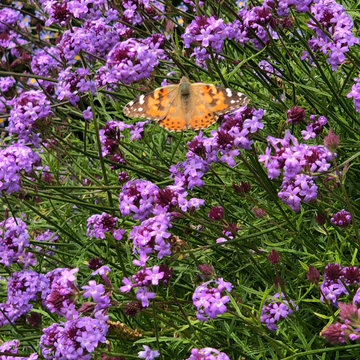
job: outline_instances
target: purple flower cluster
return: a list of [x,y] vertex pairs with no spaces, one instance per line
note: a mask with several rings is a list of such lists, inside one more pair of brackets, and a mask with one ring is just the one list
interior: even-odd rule
[[191,351],[191,356],[185,360],[230,360],[230,358],[224,353],[214,348],[208,347],[200,349],[194,348]]
[[319,334],[325,337],[328,341],[334,344],[339,343],[344,343],[348,341],[354,341],[360,339],[360,331],[359,327],[360,319],[360,308],[359,310],[355,304],[349,304],[339,303],[340,312],[339,315],[340,322],[336,322],[329,325]]
[[330,162],[332,159],[332,153],[325,147],[321,145],[315,145],[299,144],[296,138],[287,130],[283,139],[270,136],[267,139],[269,145],[266,149],[264,154],[259,156],[259,161],[263,162],[268,171],[268,177],[272,179],[277,177],[283,172],[283,178],[282,189],[278,194],[282,201],[295,211],[299,211],[301,200],[308,202],[317,198],[317,187],[314,182],[313,172],[326,172],[330,167]]
[[10,354],[11,353],[17,356],[5,355],[0,355],[0,360],[36,360],[38,359],[38,355],[37,353],[33,353],[28,357],[24,357],[17,355],[18,353],[18,348],[20,344],[19,340],[15,339],[15,340],[6,341],[0,345],[0,353],[6,353]]
[[11,321],[13,323],[23,315],[30,311],[34,306],[30,303],[39,299],[43,299],[48,290],[49,282],[45,275],[36,272],[32,270],[23,270],[17,273],[12,273],[8,280],[7,285],[8,293],[6,302],[0,304],[1,313],[0,314],[0,326],[7,324]]
[[50,360],[64,360],[68,359],[89,360],[92,358],[92,354],[91,354],[100,343],[105,343],[108,330],[107,320],[109,316],[105,316],[101,311],[95,313],[94,318],[89,316],[83,317],[76,317],[60,324],[54,323],[47,328],[43,329],[43,334],[40,339],[40,344],[44,358]]
[[[227,282],[220,278],[216,280],[211,280],[200,285],[196,288],[194,292],[192,297],[193,303],[197,310],[197,317],[199,321],[206,321],[210,318],[214,318],[218,315],[225,313],[227,310],[226,303],[230,301],[229,296],[222,294],[225,290],[229,292],[232,290],[233,286],[230,282]],[[209,285],[211,284],[216,286],[210,287]]]
[[34,152],[31,148],[18,143],[7,147],[0,151],[0,191],[4,191],[8,194],[19,191],[21,188],[21,173],[25,173],[29,174],[33,171],[33,167],[40,164],[40,159],[39,155]]
[[47,278],[50,282],[49,289],[44,300],[44,303],[49,310],[56,313],[61,316],[63,316],[67,319],[71,318],[77,313],[75,309],[75,297],[79,292],[75,285],[76,278],[74,274],[80,269],[76,268],[71,270],[66,268],[57,268],[45,274]]
[[[316,33],[309,41],[310,48],[314,51],[318,51],[324,54],[328,54],[328,63],[332,66],[332,70],[336,70],[338,66],[343,63],[345,59],[345,55],[353,45],[359,43],[359,38],[355,37],[352,30],[353,26],[353,22],[351,18],[346,12],[343,6],[332,0],[317,0],[311,8],[311,12],[317,23],[311,21],[307,24]],[[309,55],[309,54],[305,52],[305,57]]]
[[[277,321],[278,322],[284,319],[294,311],[290,307],[295,308],[295,303],[291,299],[291,307],[288,302],[285,298],[283,293],[277,293],[272,297],[281,301],[271,300],[265,302],[261,312],[261,316],[260,319],[263,324],[264,322],[268,329],[273,331],[278,329]],[[298,310],[298,307],[295,309]]]
[[144,13],[151,18],[155,18],[156,20],[160,20],[164,17],[158,14],[165,12],[165,8],[164,4],[158,1],[140,0],[126,0],[121,2],[124,9],[122,15],[121,20],[132,25],[137,25],[142,24],[143,20],[142,17],[142,13]]
[[[360,283],[360,271],[357,266],[353,266],[343,267],[336,263],[330,263],[325,267],[324,274],[324,280],[321,286],[321,301],[324,301],[324,296],[336,306],[338,298],[343,295],[349,295],[345,285],[348,287],[352,285],[356,285]],[[356,302],[356,295],[353,300]]]
[[43,127],[44,127],[49,119],[53,114],[51,110],[50,103],[49,101],[43,92],[39,90],[29,90],[16,97],[8,103],[13,106],[10,112],[8,129],[11,135],[17,135],[19,139],[25,142],[30,142],[36,146],[39,146],[40,137],[38,131]]
[[221,53],[224,41],[227,36],[227,29],[223,19],[216,19],[214,16],[208,17],[201,15],[198,16],[187,26],[183,35],[184,44],[185,48],[189,48],[191,44],[202,45],[194,47],[194,52],[190,55],[196,57],[196,63],[199,65],[204,65],[206,60],[211,57],[211,52],[206,49],[209,48],[213,49],[217,53]]
[[144,266],[145,263],[148,258],[143,256],[142,257],[141,261],[134,261],[135,264],[143,266],[141,270],[140,270],[129,278],[124,277],[122,281],[125,285],[121,286],[119,291],[126,293],[133,289],[133,288],[137,288],[136,293],[136,297],[141,303],[141,307],[149,307],[149,299],[155,299],[155,293],[151,291],[152,287],[158,285],[160,280],[165,284],[167,284],[172,275],[172,269],[167,266],[162,264],[159,266],[148,267]]
[[28,231],[27,226],[24,221],[19,218],[10,217],[0,223],[0,263],[4,264],[5,266],[9,266],[13,263],[24,263],[26,267],[36,262],[32,255],[29,253],[27,248],[30,246],[29,235]]
[[97,284],[95,280],[90,280],[88,284],[89,285],[85,285],[81,288],[86,291],[82,294],[84,298],[89,298],[91,297],[92,299],[96,304],[94,308],[95,311],[108,308],[110,305],[110,291],[109,293],[105,293],[105,288],[103,284]]
[[73,71],[71,67],[69,67],[59,73],[58,79],[59,81],[57,91],[59,100],[68,99],[74,106],[80,99],[80,94],[90,91],[94,94],[96,91],[96,87],[94,81],[87,79],[90,74],[89,69],[78,68]]
[[360,73],[358,77],[353,80],[356,82],[352,85],[352,89],[347,95],[348,98],[353,98],[354,105],[357,112],[360,112]]
[[[125,162],[124,155],[120,148],[121,139],[125,137],[125,132],[124,130],[128,129],[131,136],[129,141],[139,140],[142,138],[145,126],[149,121],[138,122],[134,124],[127,124],[122,121],[108,121],[103,129],[99,130],[100,140],[102,147],[102,155],[107,157],[112,161],[121,164]],[[117,165],[112,164],[110,165],[113,169],[117,168]]]
[[146,219],[138,226],[134,226],[129,235],[129,238],[133,240],[133,252],[142,255],[150,254],[157,251],[157,256],[160,260],[163,256],[167,256],[171,255],[170,245],[167,241],[172,234],[166,231],[171,227],[169,216],[165,213]]
[[[60,57],[60,53],[57,47],[47,47],[44,49],[38,49],[33,56],[31,62],[31,68],[32,72],[36,75],[52,78],[57,78],[59,72],[61,67],[61,62],[57,59]],[[55,84],[56,83],[41,79],[38,79],[39,84],[46,90],[46,92],[52,95],[55,93]]]
[[104,57],[120,39],[120,35],[115,27],[108,24],[105,19],[101,18],[95,21],[87,21],[80,27],[74,27],[70,30],[66,30],[57,46],[62,56],[66,59],[68,63],[75,63],[78,56],[81,50],[85,52],[84,56],[87,58],[92,59],[91,55]]
[[123,216],[131,215],[134,219],[138,219],[142,221],[146,219],[152,212],[155,205],[156,195],[159,189],[156,185],[146,180],[137,179],[128,181],[122,188],[119,198],[120,207],[120,211]]
[[135,81],[149,77],[151,72],[159,63],[159,58],[164,58],[164,51],[162,48],[164,44],[165,38],[162,34],[155,34],[148,38],[140,40],[131,38],[116,44],[107,55],[106,60],[106,66],[99,69],[96,80],[99,86],[103,86],[109,84],[116,83],[120,81],[128,84]]
[[97,214],[90,216],[87,220],[87,236],[89,237],[93,236],[98,239],[104,239],[107,231],[113,235],[116,240],[121,240],[125,230],[121,229],[116,229],[117,217],[114,217],[104,212],[101,215]]
[[333,224],[340,227],[346,227],[350,224],[351,220],[351,216],[349,212],[344,209],[342,209],[342,210],[334,214],[330,219]]
[[324,127],[327,123],[327,118],[324,116],[322,116],[310,115],[310,122],[307,124],[306,129],[301,131],[302,136],[304,140],[307,140],[311,138],[315,138],[318,134],[321,134],[324,128]]

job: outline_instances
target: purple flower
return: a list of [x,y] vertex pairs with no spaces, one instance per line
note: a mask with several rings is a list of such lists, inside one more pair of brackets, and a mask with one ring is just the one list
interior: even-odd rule
[[0,223],[0,263],[4,264],[5,266],[9,266],[13,263],[24,263],[27,267],[30,263],[34,265],[36,261],[32,254],[28,253],[28,247],[30,246],[29,235],[27,225],[19,218],[10,217]]
[[311,8],[311,13],[320,25],[311,21],[307,23],[310,29],[314,30],[315,34],[309,41],[309,45],[313,51],[321,52],[328,55],[328,63],[332,66],[332,70],[336,70],[338,66],[343,63],[345,59],[345,55],[353,45],[359,43],[359,39],[353,35],[352,29],[353,27],[353,22],[351,18],[346,12],[343,6],[332,0],[317,0]]
[[342,210],[334,214],[330,219],[333,224],[340,227],[346,227],[350,224],[351,220],[351,216],[349,212],[344,209],[342,209]]
[[107,324],[108,316],[103,315],[99,310],[93,317],[77,317],[60,324],[54,323],[47,328],[43,329],[43,334],[40,339],[40,345],[44,358],[50,360],[60,360],[73,358],[76,350],[76,359],[83,360],[89,360],[93,357],[91,354],[100,343],[105,343],[108,326]]
[[127,84],[145,78],[149,77],[151,72],[159,64],[159,58],[164,58],[164,51],[161,47],[163,46],[163,36],[158,34],[158,39],[162,39],[154,43],[156,34],[151,37],[144,40],[130,39],[117,43],[108,54],[106,64],[104,68],[105,72],[100,69],[98,74],[97,81],[99,85],[104,85],[121,81]]
[[159,189],[157,186],[149,181],[145,180],[137,179],[139,180],[130,180],[122,187],[122,191],[119,196],[120,210],[123,216],[131,215],[134,219],[145,220],[152,212],[154,208],[156,196]]
[[[283,293],[276,293],[273,298],[282,300],[278,301],[272,299],[270,303],[268,300],[266,300],[262,309],[260,319],[262,323],[265,323],[268,329],[274,331],[279,327],[276,323],[284,319],[293,312],[288,302],[285,298]],[[294,309],[295,303],[291,299],[291,305]],[[298,307],[295,308],[298,310]]]
[[[20,340],[14,339],[16,340],[12,340],[4,342],[0,345],[0,353],[7,353],[18,354],[18,348],[20,344]],[[17,356],[1,355],[0,358],[2,360],[34,360],[38,359],[38,355],[37,353],[33,353],[28,357]]]
[[[193,303],[197,310],[197,317],[199,321],[206,321],[210,318],[214,318],[218,315],[225,313],[227,309],[225,305],[231,299],[226,295],[222,296],[222,292],[226,290],[230,292],[233,286],[230,282],[226,282],[221,278],[216,280],[212,280],[202,284],[196,288],[193,294]],[[215,284],[215,287],[209,287],[210,284]]]
[[93,114],[91,110],[91,109],[90,105],[88,108],[87,106],[87,109],[83,111],[83,116],[85,120],[89,120],[93,119]]
[[152,360],[160,356],[160,354],[158,350],[151,350],[149,346],[145,345],[143,345],[144,351],[140,351],[138,354],[138,357],[142,359],[148,360]]
[[191,351],[191,356],[185,360],[230,360],[230,358],[224,353],[214,348],[208,347],[200,349],[194,348]]
[[92,280],[90,280],[88,284],[83,286],[82,289],[85,290],[84,294],[82,295],[86,298],[88,298],[91,296],[94,301],[97,302],[98,302],[102,295],[104,294],[105,290],[104,285],[100,284],[97,284],[96,281]]
[[357,112],[360,112],[360,76],[359,76],[353,80],[356,82],[352,85],[352,89],[347,95],[348,98],[353,98],[354,105]]
[[14,85],[16,81],[11,77],[1,77],[0,80],[0,91],[5,92],[6,92]]
[[308,140],[310,138],[314,138],[323,131],[324,126],[328,123],[326,117],[322,116],[310,115],[310,122],[306,125],[306,130],[302,130],[301,133],[302,135],[304,140]]
[[35,146],[39,146],[40,136],[39,129],[44,128],[44,126],[53,114],[50,107],[50,102],[42,91],[34,90],[30,90],[25,92],[24,92],[19,96],[15,98],[11,101],[12,108],[10,112],[9,123],[7,128],[12,136],[17,135],[19,139],[25,142],[32,142]]
[[93,215],[87,219],[87,237],[95,236],[98,240],[99,238],[104,239],[106,235],[106,232],[109,232],[114,235],[115,234],[120,240],[123,233],[121,230],[120,234],[116,228],[117,217],[114,217],[104,212],[101,215],[97,214]]
[[287,130],[283,139],[271,137],[270,135],[267,139],[270,146],[265,150],[265,154],[259,156],[259,161],[263,162],[268,171],[268,178],[277,178],[283,170],[283,177],[282,190],[277,194],[281,199],[295,211],[299,211],[301,201],[309,202],[316,199],[317,195],[317,187],[311,174],[315,172],[323,172],[329,169],[333,154],[325,147],[320,145],[313,145],[299,144],[297,139]]
[[217,53],[221,53],[224,41],[227,36],[226,26],[225,25],[223,19],[216,19],[214,16],[208,17],[201,15],[195,18],[185,30],[185,32],[182,36],[184,40],[185,48],[189,48],[192,43],[202,46],[204,48],[196,47],[193,54],[191,56],[195,55],[197,64],[202,65],[206,59],[210,57],[210,53],[205,49],[210,47]]
[[80,98],[80,94],[90,91],[93,95],[96,91],[96,89],[94,81],[88,79],[90,73],[88,69],[78,68],[73,71],[71,67],[67,67],[67,68],[59,73],[58,78],[59,82],[58,83],[57,92],[59,100],[68,99],[72,105],[76,105]]

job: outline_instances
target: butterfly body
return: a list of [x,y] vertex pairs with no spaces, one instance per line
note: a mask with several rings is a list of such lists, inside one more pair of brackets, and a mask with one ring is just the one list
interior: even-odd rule
[[183,77],[179,84],[169,85],[155,89],[154,91],[145,95],[141,95],[138,99],[132,101],[125,106],[123,111],[126,116],[138,118],[144,118],[158,121],[159,125],[169,130],[176,131],[182,131],[188,129],[202,129],[207,127],[216,122],[218,116],[246,104],[251,100],[242,93],[216,86],[212,84],[198,83],[190,83],[186,77]]

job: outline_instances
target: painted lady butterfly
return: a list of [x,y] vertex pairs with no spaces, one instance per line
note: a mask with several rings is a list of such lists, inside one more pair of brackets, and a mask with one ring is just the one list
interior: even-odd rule
[[198,83],[190,83],[186,77],[183,77],[179,84],[173,84],[158,88],[147,94],[139,96],[137,99],[130,102],[124,107],[123,112],[126,116],[137,118],[144,118],[157,121],[160,126],[172,131],[182,131],[188,129],[202,129],[206,128],[215,122],[219,115],[223,114],[247,104],[250,100],[246,95],[228,88],[223,88],[212,84]]

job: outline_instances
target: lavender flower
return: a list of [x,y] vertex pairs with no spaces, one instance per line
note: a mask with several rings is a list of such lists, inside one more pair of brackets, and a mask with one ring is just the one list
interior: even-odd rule
[[[197,317],[199,321],[206,321],[210,318],[214,318],[218,315],[225,313],[227,309],[225,305],[231,299],[226,295],[222,296],[222,292],[226,290],[226,291],[230,292],[234,286],[230,282],[226,282],[221,278],[216,280],[212,280],[202,284],[196,288],[193,294],[193,303],[197,310]],[[215,284],[215,287],[209,287],[210,284]]]
[[352,85],[352,89],[347,95],[348,98],[353,98],[354,105],[357,112],[360,112],[360,74],[358,77],[354,79],[355,83]]
[[310,115],[310,122],[306,125],[306,130],[302,130],[301,133],[303,137],[304,140],[307,140],[311,138],[314,138],[323,131],[324,126],[327,124],[327,118],[324,116],[322,116]]
[[27,249],[30,244],[29,239],[29,235],[27,225],[19,218],[10,217],[0,223],[0,263],[2,263],[6,266],[9,266],[13,263],[25,263],[27,267],[30,264],[35,264],[36,261],[31,254],[29,254]]
[[116,229],[117,217],[114,217],[104,212],[101,215],[97,214],[90,216],[87,220],[87,237],[95,236],[98,240],[99,238],[104,239],[106,235],[106,232],[112,233],[114,237],[117,237],[117,240],[120,240],[122,235],[125,231],[125,230]]
[[96,91],[96,89],[94,81],[87,79],[90,73],[88,69],[79,68],[74,71],[73,72],[71,67],[69,67],[59,73],[58,79],[59,81],[57,91],[59,100],[68,99],[74,106],[80,99],[80,94],[91,91],[93,95]]
[[158,350],[151,350],[149,346],[145,345],[143,345],[144,351],[140,351],[138,354],[138,357],[142,359],[148,360],[152,360],[160,356],[160,354]]
[[[259,161],[263,162],[268,171],[268,177],[272,179],[278,177],[283,171],[283,177],[282,190],[277,194],[281,199],[295,211],[299,211],[301,201],[309,202],[317,198],[317,187],[311,174],[314,172],[323,172],[329,169],[333,154],[323,146],[319,145],[313,145],[299,144],[296,138],[287,130],[283,139],[275,138],[271,136],[268,137],[268,143],[271,147],[266,148],[265,154],[259,156]],[[271,155],[274,150],[275,154]]]
[[137,179],[139,180],[131,180],[126,183],[123,187],[119,197],[120,211],[123,216],[130,215],[135,219],[144,220],[150,215],[153,210],[157,192],[159,190],[157,186],[149,181],[143,180]]
[[307,24],[313,31],[314,29],[315,34],[309,41],[309,45],[313,51],[318,51],[329,56],[327,60],[330,65],[331,65],[333,70],[337,69],[338,65],[342,64],[346,58],[345,55],[353,45],[359,43],[359,38],[354,37],[352,30],[353,26],[353,22],[351,18],[346,12],[343,6],[332,0],[317,0],[311,8],[311,12],[314,17],[321,26],[321,27],[311,21]]
[[185,360],[230,360],[230,358],[224,353],[214,348],[208,347],[200,349],[194,348],[191,351],[191,356]]
[[[4,342],[0,345],[0,353],[11,353],[15,355],[19,354],[18,353],[18,348],[20,344],[20,340],[14,339],[16,340],[12,340]],[[34,360],[38,359],[38,355],[37,353],[33,353],[28,357],[17,356],[1,355],[0,358],[2,360]]]
[[100,343],[105,343],[108,329],[107,321],[109,317],[104,315],[101,311],[95,313],[94,317],[78,317],[69,320],[61,324],[54,323],[47,328],[43,329],[43,334],[40,339],[40,345],[44,358],[50,360],[63,360],[75,357],[73,356],[76,351],[76,358],[80,360],[90,360],[92,357],[92,352],[98,347]]
[[[295,308],[295,303],[291,299],[291,307],[289,306],[289,302],[284,298],[284,294],[277,293],[272,297],[276,299],[281,299],[281,301],[271,300],[271,302],[267,301],[265,302],[261,312],[261,319],[260,317],[261,322],[265,323],[268,329],[273,331],[278,329],[277,321],[278,322],[284,319],[294,311],[290,308],[292,307]],[[298,307],[295,309],[298,310]]]
[[162,49],[164,42],[164,36],[155,34],[151,37],[143,40],[129,39],[122,42],[118,42],[107,55],[106,67],[100,69],[97,78],[98,84],[103,85],[111,83],[123,82],[127,84],[145,78],[149,77],[153,69],[158,65],[159,61],[164,55],[164,50]]
[[32,142],[35,146],[39,145],[40,138],[39,131],[46,123],[53,114],[50,107],[50,102],[42,91],[34,90],[31,90],[24,92],[19,96],[15,98],[11,101],[12,108],[10,112],[9,123],[8,129],[11,135],[17,135],[19,139],[25,142]]
[[30,311],[33,307],[31,302],[45,297],[49,288],[49,282],[45,275],[39,274],[32,270],[21,270],[23,271],[13,273],[8,279],[7,285],[8,293],[6,302],[0,304],[1,313],[0,316],[0,325],[8,324],[9,321],[14,322],[23,315]]

